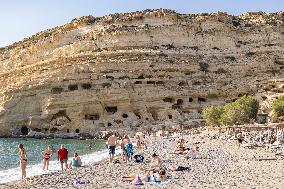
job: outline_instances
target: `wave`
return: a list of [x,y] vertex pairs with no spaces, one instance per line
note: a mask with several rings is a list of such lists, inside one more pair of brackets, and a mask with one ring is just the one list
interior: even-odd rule
[[[47,174],[60,171],[61,169],[60,162],[52,159],[49,163],[49,170],[42,170],[43,164],[41,163],[31,165],[27,165],[27,178],[39,175]],[[105,159],[109,157],[107,148],[106,150],[102,150],[95,152],[91,154],[87,154],[80,156],[82,160],[83,165],[90,165]],[[4,183],[9,182],[16,181],[21,179],[21,171],[19,167],[18,168],[14,168],[0,171],[0,183]],[[117,154],[121,153],[121,149],[116,149],[116,154]],[[67,160],[71,161],[72,157],[71,157]],[[55,157],[50,158],[54,159]]]

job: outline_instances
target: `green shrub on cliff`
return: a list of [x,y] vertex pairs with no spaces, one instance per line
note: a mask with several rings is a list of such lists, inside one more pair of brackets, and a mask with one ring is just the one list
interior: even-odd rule
[[210,106],[203,110],[203,115],[206,119],[207,123],[210,125],[220,125],[220,121],[221,115],[222,115],[224,111],[224,107],[222,106]]
[[254,98],[250,96],[244,96],[233,102],[232,102],[224,106],[224,112],[221,116],[221,117],[220,121],[222,125],[228,125],[237,124],[237,125],[249,123],[256,118],[259,107],[259,102]]
[[278,99],[274,100],[273,105],[272,103],[272,108],[274,113],[276,117],[279,117],[284,116],[284,96],[279,97]]
[[211,106],[207,108],[203,111],[203,114],[206,119],[207,123],[210,125],[223,125],[244,124],[249,123],[256,118],[259,106],[259,102],[254,98],[250,96],[244,96],[233,102],[229,103],[224,106]]

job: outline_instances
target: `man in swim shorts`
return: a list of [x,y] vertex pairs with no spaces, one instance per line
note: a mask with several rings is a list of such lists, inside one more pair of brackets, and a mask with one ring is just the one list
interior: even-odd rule
[[64,163],[67,170],[68,168],[68,163],[67,165],[68,155],[68,151],[65,147],[64,149],[64,145],[61,145],[60,149],[58,151],[58,160],[59,160],[61,164],[61,168],[63,172],[63,165]]
[[118,140],[116,136],[114,135],[116,134],[112,134],[108,139],[107,144],[108,144],[109,154],[109,163],[111,163],[113,161],[115,152],[115,148],[117,144],[117,140]]

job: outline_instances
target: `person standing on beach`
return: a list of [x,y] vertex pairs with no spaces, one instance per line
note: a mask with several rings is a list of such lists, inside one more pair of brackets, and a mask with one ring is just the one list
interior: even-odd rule
[[127,142],[125,146],[126,154],[127,160],[126,158],[127,161],[132,160],[133,152],[133,145],[130,140],[128,137]]
[[114,158],[115,150],[117,144],[117,140],[118,140],[116,136],[114,135],[116,134],[112,134],[108,139],[107,144],[108,144],[109,152],[109,163],[110,163],[112,162]]
[[46,167],[46,170],[48,170],[49,164],[50,159],[52,154],[52,151],[49,145],[47,148],[47,149],[42,152],[43,158],[43,169],[44,171]]
[[25,179],[26,177],[26,170],[27,158],[27,154],[25,148],[24,149],[23,144],[19,144],[18,148],[19,148],[20,165],[21,171],[21,175],[22,179]]
[[128,141],[126,141],[128,137],[126,134],[121,140],[121,147],[123,160],[127,161],[126,150],[125,151],[125,146],[127,142]]
[[61,168],[63,172],[63,165],[65,162],[65,166],[67,170],[68,168],[68,163],[67,165],[68,155],[68,151],[65,147],[64,149],[64,145],[61,145],[60,149],[58,151],[58,160],[59,160],[61,164]]

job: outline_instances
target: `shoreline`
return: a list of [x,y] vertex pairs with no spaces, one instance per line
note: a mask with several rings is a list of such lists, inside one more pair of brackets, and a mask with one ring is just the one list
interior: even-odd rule
[[[177,137],[164,138],[162,137],[151,137],[148,141],[148,150],[140,151],[135,150],[136,154],[141,154],[148,160],[153,152],[158,153],[166,164],[167,167],[174,167],[179,166],[190,167],[190,172],[168,172],[167,175],[169,178],[159,184],[159,188],[202,188],[206,187],[217,188],[281,188],[284,184],[283,178],[284,172],[283,168],[284,160],[269,160],[258,161],[262,158],[267,159],[274,157],[274,154],[263,148],[249,149],[242,147],[238,149],[236,141],[227,141],[223,139],[212,139],[208,137],[208,133],[203,133],[192,135],[188,135],[184,136],[186,140],[190,141],[190,145],[197,146],[193,143],[199,142],[198,146],[200,147],[202,156],[208,157],[204,159],[187,160],[180,156],[175,155],[170,153],[175,149]],[[29,178],[24,181],[16,181],[3,184],[0,184],[0,188],[18,188],[19,186],[23,188],[78,188],[71,183],[75,179],[81,179],[90,181],[90,183],[83,186],[85,188],[132,188],[134,185],[130,182],[125,182],[121,181],[122,176],[132,173],[139,174],[143,174],[148,164],[131,162],[126,163],[121,160],[121,156],[117,154],[116,158],[121,162],[109,165],[107,159],[102,160],[78,169],[65,172],[58,172],[46,175],[42,175]],[[144,183],[143,188],[158,188],[157,183]],[[269,172],[272,166],[274,170]]]
[[[38,163],[29,165],[28,163],[27,168],[27,180],[38,176],[45,175],[51,175],[55,173],[59,173],[61,172],[60,168],[60,164],[59,161],[53,158],[50,162],[49,169],[50,170],[42,170],[42,163]],[[86,154],[81,155],[80,157],[84,159],[84,165],[82,168],[86,166],[91,166],[91,165],[100,161],[103,161],[108,158],[108,150],[106,149],[102,149],[92,153]],[[20,171],[19,167],[14,167],[16,168],[12,168],[0,171],[0,179],[1,177],[0,183],[0,187],[2,183],[3,184],[20,181]],[[68,162],[71,161],[72,157],[68,157]],[[8,181],[4,181],[1,179],[7,179],[8,177]],[[116,151],[120,152],[120,148]],[[15,176],[11,178],[12,175]]]

